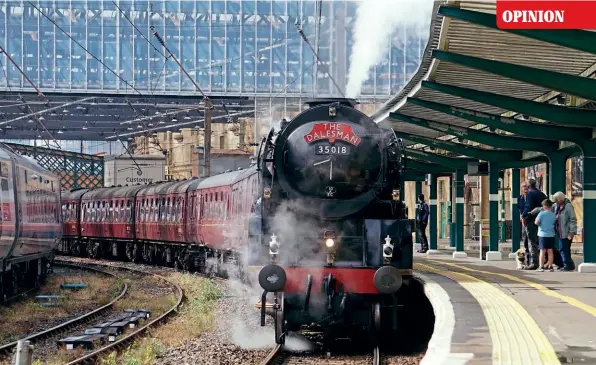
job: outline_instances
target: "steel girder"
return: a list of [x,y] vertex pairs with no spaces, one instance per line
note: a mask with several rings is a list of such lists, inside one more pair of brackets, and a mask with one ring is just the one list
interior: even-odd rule
[[456,7],[443,5],[439,8],[438,13],[444,16],[493,29],[534,39],[590,53],[596,54],[596,33],[588,31],[582,30],[523,30],[501,29],[497,27],[496,19],[496,15],[487,13],[461,9]]
[[420,143],[453,152],[480,160],[491,161],[513,161],[522,159],[522,153],[519,151],[514,151],[510,150],[504,151],[488,150],[480,148],[457,143],[444,141],[431,138],[421,137],[399,132],[395,132],[398,138],[406,139],[418,143]]
[[396,119],[404,122],[452,135],[462,139],[468,139],[483,144],[499,148],[510,149],[512,146],[521,147],[520,150],[527,150],[547,153],[558,149],[558,143],[549,141],[503,135],[457,126],[411,116],[404,115],[400,113],[390,113],[390,118]]
[[536,138],[541,138],[559,141],[561,140],[570,141],[575,143],[582,142],[591,137],[592,133],[591,129],[583,128],[570,128],[549,124],[529,122],[518,119],[504,117],[502,116],[454,106],[416,98],[408,98],[408,102],[419,106],[488,126],[520,135],[532,135]]

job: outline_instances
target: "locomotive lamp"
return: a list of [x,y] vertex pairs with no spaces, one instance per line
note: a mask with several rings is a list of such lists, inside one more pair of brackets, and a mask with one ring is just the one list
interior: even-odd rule
[[329,116],[331,117],[335,117],[336,115],[336,108],[334,106],[330,106],[329,109]]
[[263,193],[263,197],[267,199],[271,197],[271,188],[265,188]]
[[336,239],[335,231],[331,230],[324,231],[325,245],[327,249],[327,253],[326,257],[327,265],[331,265],[334,263],[336,247],[335,246],[335,237]]
[[394,245],[391,243],[391,239],[388,234],[385,240],[385,244],[383,244],[383,253],[384,263],[388,265],[391,261],[393,254]]
[[271,237],[271,240],[269,244],[270,248],[269,252],[271,256],[272,259],[274,259],[277,254],[278,256],[280,246],[278,240],[277,242],[277,237],[274,233]]
[[325,243],[327,248],[331,248],[333,247],[335,243],[333,239],[331,238],[327,238],[329,239],[326,239]]
[[393,190],[392,192],[392,196],[393,200],[400,200],[400,190]]

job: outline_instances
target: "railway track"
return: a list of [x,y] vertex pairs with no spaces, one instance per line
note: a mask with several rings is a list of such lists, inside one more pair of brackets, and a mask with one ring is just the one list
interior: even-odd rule
[[[118,296],[108,303],[100,307],[86,313],[78,317],[43,331],[41,331],[20,339],[23,340],[27,340],[33,345],[41,341],[61,334],[79,325],[86,323],[104,315],[105,313],[110,311],[119,300],[127,293],[128,285],[124,284],[124,287]],[[118,275],[97,268],[83,267],[77,265],[73,265],[67,262],[57,262],[61,266],[94,271],[119,279]],[[13,342],[0,346],[0,358],[9,356],[13,353],[17,346],[18,340]]]
[[[94,350],[88,350],[82,356],[69,360],[65,364],[89,364],[94,363],[103,355],[121,349],[143,334],[149,329],[163,322],[177,311],[183,300],[184,296],[182,288],[177,284],[158,274],[156,270],[142,270],[134,268],[129,265],[119,265],[120,263],[96,261],[87,259],[83,261],[68,257],[56,257],[55,263],[58,265],[101,272],[121,278],[120,276],[105,270],[116,270],[142,276],[150,276],[164,283],[174,291],[176,298],[174,305],[165,310],[157,317],[145,323],[133,331],[125,333],[122,338]],[[49,339],[57,339],[58,335],[65,334],[75,328],[106,315],[113,309],[117,302],[131,292],[129,287],[125,282],[123,291],[111,302],[103,306],[81,316],[42,332],[23,338],[31,342],[34,346],[34,359],[36,355],[36,344],[47,347]],[[0,355],[9,355],[16,347],[18,340],[14,342],[0,347]]]
[[368,363],[374,365],[380,365],[382,358],[381,353],[378,347],[375,347],[372,354],[360,355],[328,355],[304,353],[293,354],[285,350],[281,345],[277,345],[259,365],[292,365],[325,364],[330,365],[353,364],[363,364]]
[[94,363],[103,355],[111,352],[120,350],[132,341],[145,333],[149,329],[164,322],[168,318],[176,313],[184,298],[184,294],[182,288],[177,284],[158,274],[154,271],[141,270],[130,267],[130,265],[118,265],[118,263],[89,260],[82,262],[75,259],[65,257],[61,257],[55,261],[61,262],[67,262],[72,265],[107,267],[118,270],[123,270],[143,275],[150,275],[174,288],[176,295],[176,299],[175,304],[170,307],[157,317],[141,326],[134,331],[126,334],[121,338],[116,341],[88,353],[67,363],[67,365],[82,364],[90,364]]

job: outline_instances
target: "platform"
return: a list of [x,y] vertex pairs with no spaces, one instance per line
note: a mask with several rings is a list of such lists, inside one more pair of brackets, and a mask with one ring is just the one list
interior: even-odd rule
[[[433,303],[437,315],[436,332],[437,339],[429,345],[429,353],[423,364],[494,364],[527,365],[578,363],[596,365],[596,297],[594,293],[596,286],[596,274],[580,274],[576,272],[551,272],[517,271],[513,260],[485,262],[475,258],[453,259],[448,254],[429,257],[416,253],[415,266],[417,274],[430,282],[429,297],[440,296],[432,293],[433,285],[440,286],[449,297],[448,301],[435,298]],[[450,327],[450,315],[454,326]],[[437,338],[443,338],[442,344]]]
[[[478,253],[480,245],[479,241],[475,241],[470,239],[464,239],[464,250],[468,253],[473,252]],[[574,242],[571,246],[571,251],[572,255],[583,256],[583,243]],[[511,253],[512,249],[512,245],[510,240],[503,242],[499,242],[499,250],[504,253]],[[450,244],[449,239],[438,239],[438,249],[442,250],[446,250],[450,249]],[[523,247],[523,242],[521,242],[519,247]],[[451,248],[452,250],[455,248]]]

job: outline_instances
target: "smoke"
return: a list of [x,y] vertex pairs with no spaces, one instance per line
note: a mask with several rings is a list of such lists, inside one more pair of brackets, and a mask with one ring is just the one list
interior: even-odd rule
[[[357,18],[353,30],[354,43],[352,49],[346,94],[350,99],[359,96],[362,83],[368,79],[370,68],[377,64],[387,55],[389,41],[392,34],[398,27],[406,26],[410,35],[412,29],[427,32],[433,0],[362,0],[357,11]],[[402,39],[405,48],[408,39]]]

